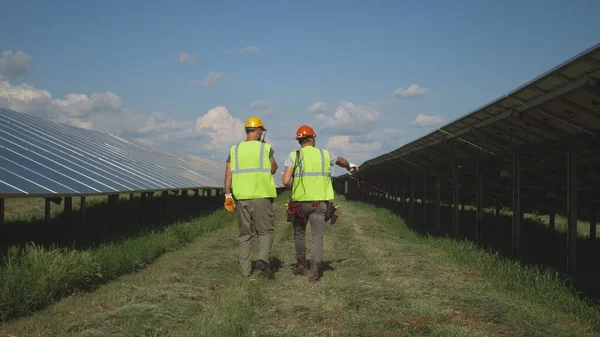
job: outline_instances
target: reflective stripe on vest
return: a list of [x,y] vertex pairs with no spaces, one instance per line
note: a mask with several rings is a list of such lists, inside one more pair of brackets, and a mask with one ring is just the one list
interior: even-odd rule
[[239,169],[239,144],[235,145],[234,153],[235,167],[231,171],[232,175],[248,173],[265,172],[271,173],[271,168],[264,168],[264,153],[265,143],[261,142],[260,147],[260,168]]
[[296,158],[298,161],[298,167],[299,173],[295,174],[294,175],[294,179],[298,179],[302,176],[306,177],[309,176],[321,176],[330,177],[330,174],[326,171],[325,160],[325,154],[323,150],[319,149],[321,157],[321,172],[304,172],[304,168],[303,167],[301,158]]
[[269,145],[261,142],[253,141],[239,143],[233,146],[230,150],[230,161],[232,177],[232,192],[236,200],[242,200],[262,198],[273,198],[277,196],[276,188],[273,176],[271,173],[271,167],[269,155],[271,149]]

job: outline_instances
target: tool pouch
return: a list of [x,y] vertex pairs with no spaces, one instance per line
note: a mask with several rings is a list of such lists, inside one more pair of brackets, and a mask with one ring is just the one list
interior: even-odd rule
[[325,216],[325,221],[331,221],[329,222],[333,225],[336,221],[338,216],[338,214],[336,214],[337,206],[334,204],[330,202],[327,202],[327,208]]
[[286,209],[287,217],[287,222],[293,222],[294,218],[298,216],[302,218],[304,217],[302,213],[301,215],[299,208],[298,210],[298,206],[300,205],[300,202],[293,203],[291,200],[287,205],[287,211]]

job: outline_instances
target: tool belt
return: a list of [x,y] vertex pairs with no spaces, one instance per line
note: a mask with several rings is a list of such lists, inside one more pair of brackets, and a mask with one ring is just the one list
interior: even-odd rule
[[[301,218],[307,217],[300,211],[299,207],[302,202],[294,201],[290,201],[286,203],[287,222],[293,222],[294,218],[297,216]],[[338,205],[332,203],[327,201],[323,201],[326,203],[327,209],[325,215],[325,222],[329,221],[332,226],[335,223],[339,215],[336,212]],[[310,201],[311,206],[316,207],[320,205],[321,201]]]

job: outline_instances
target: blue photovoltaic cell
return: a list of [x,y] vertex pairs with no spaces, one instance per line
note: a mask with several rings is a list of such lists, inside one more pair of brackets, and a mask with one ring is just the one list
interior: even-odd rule
[[170,189],[189,189],[207,187],[221,188],[224,164],[166,150],[124,139],[105,133],[75,127],[50,121],[31,115],[0,108],[0,176],[11,180],[0,184],[0,194],[4,195],[17,193],[21,189],[31,194],[49,194],[51,190],[59,194],[90,194],[139,191],[152,191]]
[[26,195],[26,193],[15,188],[9,185],[2,180],[3,179],[5,175],[4,171],[0,171],[0,195],[5,196],[13,196]]
[[41,195],[57,195],[54,191],[50,190],[39,185],[34,182],[30,181],[11,172],[6,171],[4,168],[0,168],[0,176],[3,181],[22,190],[27,191],[28,194]]
[[0,169],[4,169],[6,171],[22,177],[29,180],[36,182],[44,187],[53,191],[59,194],[76,194],[80,192],[70,188],[60,183],[26,168],[15,163],[0,154]]

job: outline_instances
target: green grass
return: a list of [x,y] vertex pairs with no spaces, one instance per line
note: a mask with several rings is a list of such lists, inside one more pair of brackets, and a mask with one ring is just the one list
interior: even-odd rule
[[195,238],[220,227],[232,220],[232,215],[222,210],[205,217],[198,218],[194,221],[179,223],[167,227],[161,230],[142,231],[138,236],[100,245],[97,249],[80,250],[54,247],[47,248],[30,244],[20,248],[14,246],[10,248],[0,268],[0,320],[28,314],[74,292],[87,290],[123,274],[137,271],[149,264],[162,254],[168,251],[180,248],[183,244],[188,243]]
[[[324,243],[325,249],[322,279],[313,287],[306,277],[293,276],[289,267],[294,262],[293,229],[284,217],[282,197],[276,203],[276,235],[272,255],[280,265],[273,280],[265,280],[255,274],[249,280],[239,276],[237,266],[237,225],[234,216],[223,219],[227,224],[192,240],[184,246],[172,237],[190,237],[182,227],[181,234],[170,234],[168,241],[180,248],[166,252],[141,271],[126,274],[87,293],[77,293],[29,316],[6,323],[0,328],[0,334],[23,336],[346,336],[592,336],[600,334],[600,309],[580,300],[554,274],[537,269],[526,269],[467,243],[443,238],[422,237],[409,230],[402,219],[386,210],[338,198],[341,216],[335,225],[326,224]],[[126,250],[122,253],[133,254],[136,250]],[[124,270],[136,266],[127,264]]]

